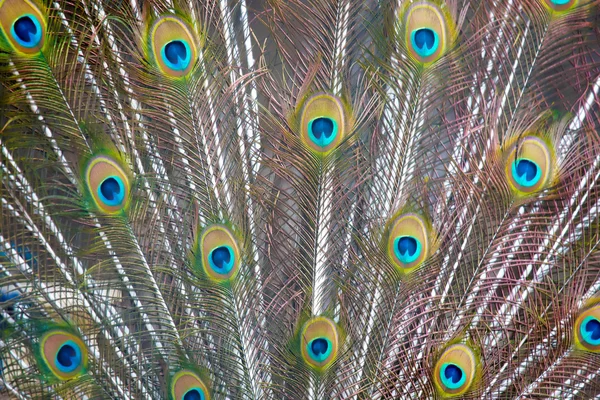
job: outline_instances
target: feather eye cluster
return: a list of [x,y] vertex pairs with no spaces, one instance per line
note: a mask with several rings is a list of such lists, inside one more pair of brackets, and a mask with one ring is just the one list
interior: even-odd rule
[[417,61],[425,64],[433,62],[439,59],[448,49],[452,40],[453,31],[452,20],[445,12],[440,5],[433,2],[426,1],[422,2],[416,2],[409,4],[400,11],[401,33],[404,38],[406,48],[411,57]]
[[387,244],[387,252],[389,257],[397,268],[402,272],[407,273],[412,271],[422,264],[429,253],[429,241],[427,225],[423,219],[419,215],[412,213],[407,213],[397,217],[391,226]]
[[190,370],[183,370],[176,373],[172,378],[170,384],[170,399],[175,400],[210,400],[210,396],[207,387],[198,374]]
[[442,353],[437,362],[434,369],[434,382],[439,392],[442,397],[451,397],[460,396],[467,392],[471,387],[475,379],[477,366],[477,360],[475,354],[471,348],[464,344],[454,344],[449,347]]
[[32,2],[28,0],[0,0],[0,28],[4,36],[8,41],[14,51],[23,54],[36,54],[43,48],[46,32],[46,21],[44,16],[38,7]]
[[87,368],[88,352],[86,347],[81,338],[70,332],[60,329],[47,331],[40,339],[40,357],[44,365],[49,369],[53,376],[63,381],[75,378],[83,374]]
[[183,20],[179,17],[174,15],[167,15],[159,18],[154,22],[150,29],[150,43],[149,50],[159,69],[165,75],[176,78],[180,78],[188,75],[194,66],[198,56],[198,50],[196,40],[191,27]]
[[592,377],[600,362],[600,300],[579,304],[598,293],[600,229],[600,106],[598,88],[597,0],[448,1],[444,0],[338,1],[230,1],[0,0],[0,383],[0,398],[165,398],[169,400],[348,398],[521,398],[597,396],[600,389]]
[[540,138],[535,136],[526,136],[526,137],[510,146],[507,152],[506,165],[506,175],[511,187],[518,193],[529,194],[542,189],[551,181],[554,167],[554,156],[548,144]]
[[126,206],[128,201],[130,190],[130,180],[124,170],[115,158],[105,155],[99,155],[92,158],[88,163],[85,169],[84,180],[95,205],[100,212],[107,214],[114,214],[123,210]]
[[318,370],[321,370],[327,367],[336,359],[339,348],[339,333],[336,324],[331,320],[325,317],[315,317],[305,323],[300,333],[301,337],[300,345],[302,357],[308,365]]

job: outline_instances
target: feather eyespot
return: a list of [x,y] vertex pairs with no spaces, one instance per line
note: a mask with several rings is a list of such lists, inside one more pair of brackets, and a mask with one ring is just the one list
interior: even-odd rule
[[172,40],[164,45],[161,49],[161,57],[167,67],[174,71],[185,71],[190,64],[191,58],[191,54],[190,47],[187,42],[180,40]]
[[177,400],[210,400],[210,396],[207,387],[200,377],[195,373],[189,370],[183,370],[175,374],[172,379],[171,382],[170,394],[172,399]]
[[439,47],[439,35],[433,29],[427,28],[421,28],[411,31],[411,43],[412,47],[417,54],[424,59],[431,56],[436,52]]
[[419,216],[415,214],[409,213],[397,217],[390,229],[387,247],[388,255],[393,263],[399,268],[401,272],[411,272],[423,262],[427,256],[429,251],[428,229],[423,219]]
[[128,200],[130,189],[130,185],[129,180],[122,167],[113,158],[102,155],[91,159],[86,169],[85,176],[86,183],[94,203],[101,212],[108,214],[114,214],[124,209]]
[[338,146],[347,133],[349,118],[342,102],[339,98],[326,94],[320,94],[312,97],[307,100],[301,112],[300,123],[301,138],[304,144],[313,151],[321,153],[326,153]]
[[150,32],[150,50],[159,69],[165,75],[177,78],[186,76],[192,69],[198,56],[198,51],[196,41],[191,28],[187,23],[178,17],[169,15],[161,17],[152,25]]
[[322,148],[329,146],[337,136],[338,130],[337,122],[333,119],[328,117],[321,116],[313,119],[309,121],[308,126],[308,133],[309,137],[314,144]]
[[440,58],[447,50],[450,44],[453,29],[453,25],[451,19],[443,9],[437,3],[426,1],[409,4],[400,11],[400,19],[402,28],[401,32],[405,38],[405,44],[409,54],[414,59],[422,63],[430,63]]
[[518,192],[528,194],[543,189],[552,178],[553,162],[553,156],[548,145],[538,137],[528,136],[521,141],[513,145],[509,150],[506,165],[506,170],[507,178],[512,188]]
[[413,262],[418,259],[422,252],[422,247],[421,241],[416,238],[412,236],[398,236],[394,241],[394,248],[395,254],[398,259],[401,263],[405,264],[409,264]]
[[337,356],[339,345],[339,334],[336,324],[330,319],[323,317],[317,317],[308,321],[303,327],[301,333],[301,353],[303,358],[308,365],[317,369],[322,369],[327,367],[334,361]]
[[223,245],[214,248],[210,251],[208,257],[209,263],[211,267],[214,271],[218,271],[223,274],[228,274],[232,270],[235,263],[235,258],[234,251],[231,246],[227,245]]
[[332,351],[332,343],[328,338],[324,337],[318,337],[311,340],[307,345],[307,351],[309,358],[315,361],[320,363],[327,359],[330,355]]
[[513,161],[511,170],[512,176],[517,185],[526,188],[532,187],[540,181],[541,177],[541,169],[535,161],[524,158],[518,158],[517,160]]
[[600,304],[597,304],[585,310],[580,314],[575,323],[575,343],[580,349],[597,353],[600,353]]
[[43,46],[46,30],[46,21],[39,8],[33,3],[28,0],[5,0],[0,2],[0,27],[15,51],[24,54],[34,54],[39,52]]
[[577,4],[578,0],[542,0],[546,6],[555,11],[566,11],[572,8]]
[[81,339],[75,335],[66,331],[60,330],[53,330],[43,335],[41,339],[41,357],[45,364],[50,370],[54,376],[61,380],[67,380],[72,379],[82,374],[85,370],[87,366],[87,357],[88,359],[87,349]]
[[456,344],[447,348],[442,354],[435,365],[434,372],[434,382],[440,394],[444,397],[452,397],[462,395],[468,391],[475,379],[477,364],[476,358],[474,352],[467,346],[463,344]]
[[[15,310],[17,307],[17,303],[19,296],[19,292],[7,291],[3,288],[0,288],[0,305],[1,303],[0,309],[3,310],[11,317],[15,314]],[[5,256],[4,252],[0,252],[0,257]],[[4,317],[0,316],[0,321],[2,321]]]
[[227,280],[233,277],[238,271],[241,257],[239,248],[236,239],[230,230],[224,226],[220,225],[212,225],[205,229],[201,235],[200,242],[200,249],[202,269],[207,276],[214,280],[220,281]]
[[35,16],[30,14],[26,14],[18,18],[13,24],[11,28],[11,34],[16,41],[22,46],[28,48],[34,48],[41,42],[42,32],[41,24]]

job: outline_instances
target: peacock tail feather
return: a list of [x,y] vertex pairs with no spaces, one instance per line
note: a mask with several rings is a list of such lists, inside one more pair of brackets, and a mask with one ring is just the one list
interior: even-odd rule
[[14,399],[476,399],[600,399],[600,3],[596,0],[209,1],[205,0],[0,0],[0,397]]

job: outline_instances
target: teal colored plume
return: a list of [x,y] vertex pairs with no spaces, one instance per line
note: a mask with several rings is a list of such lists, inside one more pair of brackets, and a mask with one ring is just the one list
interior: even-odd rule
[[129,0],[0,0],[0,399],[167,399],[172,400],[293,399],[600,399],[600,2],[596,0]]

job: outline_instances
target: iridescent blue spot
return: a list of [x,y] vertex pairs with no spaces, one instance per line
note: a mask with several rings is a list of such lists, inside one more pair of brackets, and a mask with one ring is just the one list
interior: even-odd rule
[[166,58],[173,64],[177,64],[180,59],[184,61],[187,55],[187,51],[185,45],[180,41],[172,41],[165,46],[165,52]]
[[194,388],[190,389],[183,395],[182,400],[204,400],[205,398],[202,390],[197,388]]
[[[26,247],[18,245],[14,242],[10,242],[11,246],[17,253],[27,264],[30,267],[35,271],[37,271],[37,259],[33,257],[33,255],[30,250]],[[2,261],[1,257],[2,258],[6,258],[10,262],[11,260],[8,255],[8,254],[3,251],[0,251],[0,261]]]
[[541,178],[542,171],[535,162],[527,159],[522,158],[514,161],[512,167],[512,171],[513,177],[517,184],[524,187],[531,187],[538,183]]
[[592,316],[587,316],[584,320],[581,325],[580,332],[581,330],[581,335],[586,342],[591,345],[596,346],[600,345],[600,320]]
[[572,0],[551,0],[552,3],[558,5],[563,5],[567,4]]
[[428,48],[432,48],[435,42],[435,37],[434,32],[430,29],[426,28],[422,28],[415,31],[415,43],[419,49]]
[[414,30],[411,34],[411,41],[414,51],[420,56],[425,58],[430,56],[434,54],[438,49],[439,45],[439,38],[437,33],[433,29],[427,28],[421,28]]
[[320,338],[316,338],[309,342],[307,346],[309,355],[317,362],[322,362],[328,358],[332,351],[332,346],[330,341],[326,338],[318,337]]
[[[7,314],[12,317],[14,315],[15,309],[15,301],[11,301],[19,296],[19,293],[15,291],[10,292],[6,292],[2,290],[0,290],[0,303],[9,302],[11,302],[10,303],[3,307]],[[3,318],[0,314],[0,320],[4,319]]]
[[15,298],[19,295],[19,293],[15,291],[9,292],[5,292],[4,290],[0,290],[0,303],[5,302],[11,300]]
[[394,247],[395,255],[402,263],[407,264],[411,263],[418,259],[421,254],[422,248],[421,242],[412,236],[400,236],[395,239]]
[[462,369],[458,365],[451,363],[444,363],[440,371],[442,383],[448,388],[452,390],[458,389],[464,384],[466,380],[466,376]]
[[25,16],[18,19],[17,20],[14,25],[15,34],[20,40],[26,43],[31,43],[34,39],[37,33],[37,29],[32,19],[28,16]]
[[328,344],[326,340],[321,338],[320,338],[313,340],[311,343],[311,347],[313,354],[319,356],[326,353],[328,348]]
[[225,245],[214,248],[210,253],[208,257],[211,268],[216,272],[220,274],[227,274],[231,271],[233,267],[235,262],[235,258],[233,250],[230,246]]
[[67,341],[60,347],[56,355],[56,365],[60,371],[67,373],[71,372],[78,368],[81,364],[82,360],[81,353],[79,346],[72,341]]
[[38,45],[42,38],[42,29],[40,24],[36,17],[30,14],[25,14],[15,20],[11,28],[11,33],[14,39],[22,46],[26,48],[32,48]]
[[191,53],[189,45],[185,41],[179,40],[174,40],[167,43],[161,50],[163,59],[166,65],[171,69],[175,71],[183,71],[189,67],[191,60]]
[[537,166],[532,162],[528,160],[522,159],[517,162],[517,174],[521,177],[525,177],[526,181],[530,181],[534,179],[537,173]]
[[101,191],[103,195],[107,200],[112,201],[118,196],[120,192],[120,188],[118,182],[113,178],[108,178],[101,183]]
[[98,194],[103,203],[104,203],[108,206],[115,206],[120,205],[123,201],[125,197],[125,188],[123,182],[120,177],[116,176],[109,176],[102,181],[98,188]]
[[338,127],[337,123],[334,119],[327,117],[318,117],[310,121],[308,125],[308,131],[310,139],[314,143],[318,146],[323,148],[329,146],[334,140],[336,136],[338,131]]
[[314,120],[312,126],[311,130],[314,136],[319,140],[323,135],[327,138],[331,136],[333,132],[334,126],[333,121],[329,118],[320,117]]

